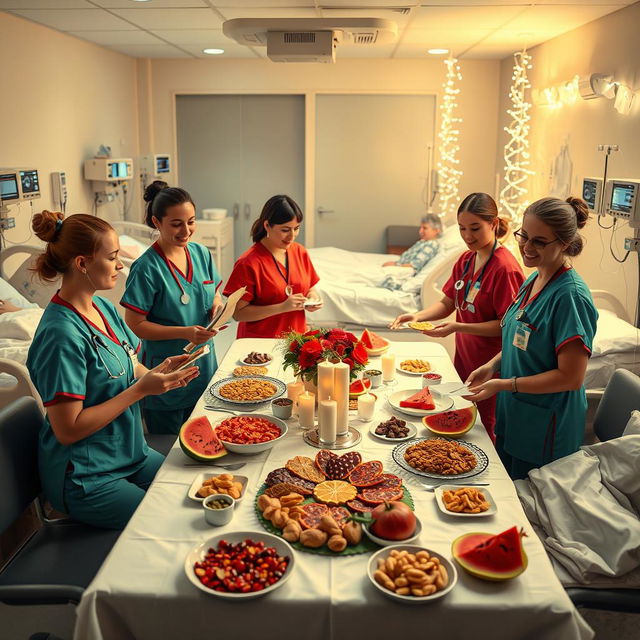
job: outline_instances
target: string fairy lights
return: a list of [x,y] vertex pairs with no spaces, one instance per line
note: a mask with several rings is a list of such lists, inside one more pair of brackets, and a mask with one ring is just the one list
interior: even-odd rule
[[530,162],[529,143],[530,113],[531,105],[525,98],[526,92],[531,86],[526,72],[532,68],[530,55],[524,50],[514,54],[514,64],[509,95],[511,102],[511,108],[506,111],[512,121],[504,129],[510,137],[504,148],[504,186],[500,193],[499,200],[502,214],[513,223],[517,224],[521,223],[522,213],[528,204],[526,197],[528,190],[526,184],[527,178],[535,173],[528,168]]
[[462,172],[458,167],[460,161],[458,157],[459,148],[459,125],[463,119],[454,114],[458,106],[457,99],[461,89],[456,85],[462,78],[460,67],[456,58],[450,57],[444,61],[447,71],[443,87],[443,100],[441,106],[441,119],[438,137],[440,142],[439,147],[440,158],[437,165],[439,179],[440,211],[439,215],[443,217],[450,213],[456,213],[459,198],[459,185]]

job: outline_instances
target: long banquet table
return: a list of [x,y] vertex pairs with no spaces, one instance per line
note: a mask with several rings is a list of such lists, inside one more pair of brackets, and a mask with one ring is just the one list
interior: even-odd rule
[[[243,461],[248,464],[236,473],[248,476],[247,494],[237,507],[232,523],[215,529],[205,522],[201,505],[186,496],[194,477],[208,468],[186,465],[190,462],[176,443],[142,502],[78,606],[75,640],[156,640],[160,638],[219,638],[232,639],[302,637],[306,639],[381,638],[471,638],[551,640],[590,639],[594,634],[575,609],[555,575],[544,550],[527,521],[512,484],[483,427],[479,423],[464,437],[488,453],[489,469],[473,480],[490,482],[490,491],[498,506],[496,515],[484,518],[458,518],[444,515],[438,510],[433,493],[422,488],[414,475],[402,473],[424,528],[417,543],[450,557],[451,540],[468,531],[500,532],[514,525],[522,526],[529,535],[523,541],[530,562],[527,571],[516,579],[503,583],[484,582],[459,571],[458,585],[445,597],[424,605],[408,606],[388,600],[369,583],[365,572],[369,555],[327,557],[296,551],[296,568],[290,580],[279,590],[252,601],[228,603],[195,588],[184,574],[184,560],[189,551],[201,541],[227,531],[263,531],[254,510],[255,494],[268,472],[295,455],[314,456],[317,450],[304,442],[294,417],[286,437],[269,451],[253,456],[227,455],[221,462]],[[275,340],[242,339],[234,342],[213,379],[229,376],[237,361],[250,351],[271,352],[274,356],[268,374],[290,381],[291,371],[283,372],[280,352]],[[428,359],[446,382],[459,380],[448,355],[440,343],[392,343],[397,359],[422,357]],[[352,424],[362,430],[362,441],[356,447],[365,460],[380,459],[388,472],[400,472],[390,456],[394,445],[381,442],[368,433],[370,425],[353,420]],[[384,398],[385,389],[379,389],[374,424],[393,415]],[[398,374],[398,384],[390,389],[418,387],[420,378]],[[193,415],[207,414],[212,420],[226,415],[205,410],[202,397]],[[418,435],[426,435],[417,419]],[[379,360],[373,359],[370,366],[379,368]]]

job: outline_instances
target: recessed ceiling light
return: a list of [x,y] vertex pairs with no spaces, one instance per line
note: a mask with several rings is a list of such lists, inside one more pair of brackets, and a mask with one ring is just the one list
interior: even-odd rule
[[441,55],[449,53],[449,50],[444,48],[433,48],[428,50],[428,53],[434,55]]
[[224,53],[224,49],[216,48],[206,48],[201,51],[205,54],[210,55],[219,55]]
[[149,0],[132,0],[135,2],[147,2],[151,0]]

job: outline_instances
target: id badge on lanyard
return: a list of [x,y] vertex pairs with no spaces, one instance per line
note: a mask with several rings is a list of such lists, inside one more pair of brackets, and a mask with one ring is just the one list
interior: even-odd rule
[[474,303],[475,299],[479,292],[481,284],[478,279],[472,286],[469,290],[466,297],[467,307],[470,312],[475,312],[475,307]]
[[127,343],[124,343],[123,346],[132,364],[135,374],[135,369],[138,364],[138,358],[136,353],[132,346]]
[[528,343],[531,334],[530,330],[525,327],[527,326],[519,322],[516,327],[512,345],[524,351],[527,351]]

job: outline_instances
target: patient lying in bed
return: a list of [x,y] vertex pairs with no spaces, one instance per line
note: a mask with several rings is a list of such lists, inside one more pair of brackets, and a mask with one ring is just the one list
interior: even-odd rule
[[439,239],[442,234],[442,221],[437,215],[429,214],[422,218],[419,230],[419,240],[400,255],[397,261],[387,261],[382,264],[383,268],[400,267],[386,274],[379,286],[392,290],[398,290],[402,288],[406,280],[419,272],[430,263],[440,250],[440,243]]

